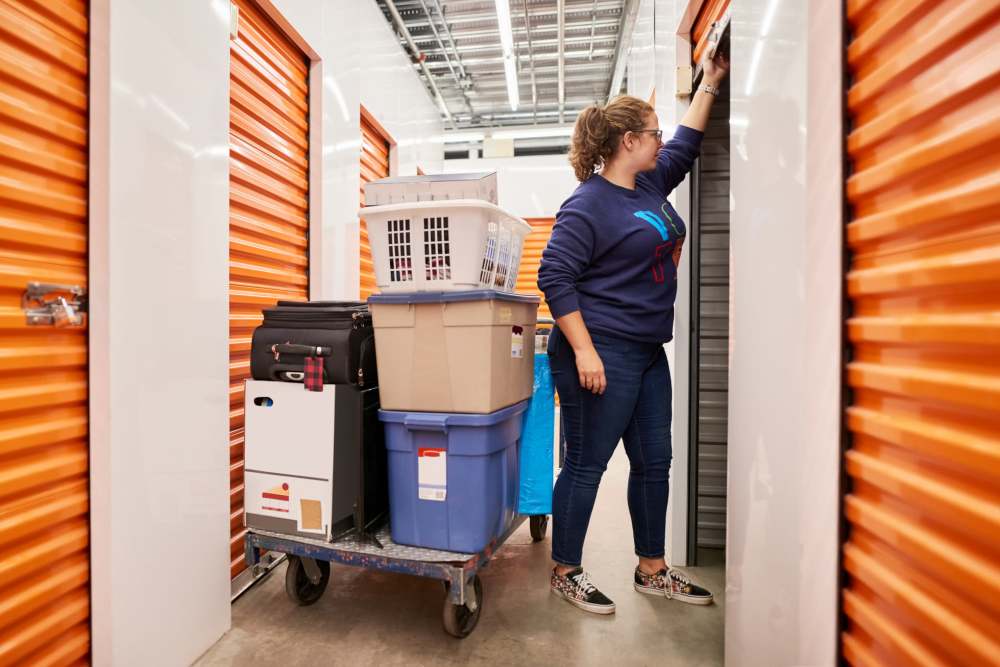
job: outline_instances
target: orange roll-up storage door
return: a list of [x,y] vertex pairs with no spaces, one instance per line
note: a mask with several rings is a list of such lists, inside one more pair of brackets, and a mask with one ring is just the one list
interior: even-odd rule
[[83,0],[61,2],[57,8],[41,0],[0,0],[0,664],[66,664],[87,660],[90,649],[88,426],[88,341],[85,317],[79,326],[59,328],[46,324],[28,326],[21,299],[29,281],[87,288],[88,271],[88,6]]
[[692,62],[697,65],[700,61],[708,42],[712,24],[721,19],[729,7],[731,0],[705,0],[696,18],[691,31],[692,53]]
[[308,147],[308,58],[261,10],[247,0],[235,0],[239,12],[237,36],[231,40],[230,113],[230,389],[231,577],[245,570],[243,540],[244,533],[243,470],[244,419],[243,382],[250,377],[250,348],[253,329],[262,322],[261,310],[280,300],[308,300],[308,178],[309,174]]
[[846,53],[851,80],[846,100],[849,115],[847,149],[852,166],[845,190],[850,206],[846,237],[850,252],[846,286],[850,301],[847,426],[851,443],[845,454],[847,539],[842,552],[845,572],[843,655],[852,665],[996,665],[1000,650],[1000,230],[1000,4],[975,0],[916,1],[848,0],[847,17],[853,34]]
[[[388,177],[390,169],[389,157],[391,142],[368,116],[367,112],[363,110],[361,116],[361,133],[362,137],[360,175],[361,186],[360,199],[361,206],[365,206],[364,184],[376,180]],[[360,299],[365,300],[372,294],[378,292],[366,222],[362,219],[360,223]]]
[[531,225],[532,230],[525,239],[519,273],[518,274],[516,291],[520,293],[538,295],[541,299],[538,311],[538,318],[551,318],[551,313],[542,293],[538,288],[537,282],[542,253],[550,238],[555,219],[551,217],[545,218],[529,218],[525,220]]

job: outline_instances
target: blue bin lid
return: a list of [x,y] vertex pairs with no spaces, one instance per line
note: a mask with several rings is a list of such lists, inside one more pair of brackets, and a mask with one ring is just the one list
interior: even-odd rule
[[381,304],[408,304],[462,302],[488,300],[494,300],[521,303],[537,303],[541,300],[538,295],[517,294],[492,290],[472,290],[474,291],[434,292],[425,292],[371,295],[368,299],[368,303]]
[[488,414],[444,413],[379,410],[379,417],[382,422],[391,423],[402,423],[412,427],[425,427],[429,430],[442,430],[447,427],[456,426],[470,426],[474,427],[495,425],[524,412],[528,408],[529,399]]

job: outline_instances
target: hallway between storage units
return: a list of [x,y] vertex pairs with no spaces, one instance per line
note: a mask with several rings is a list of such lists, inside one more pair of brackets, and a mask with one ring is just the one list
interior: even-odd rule
[[598,586],[617,603],[617,614],[604,618],[577,610],[549,593],[551,530],[543,543],[533,544],[525,522],[481,573],[484,589],[484,605],[479,624],[469,637],[459,640],[444,634],[441,624],[443,593],[441,584],[433,580],[332,565],[330,584],[322,598],[312,607],[296,607],[284,593],[284,564],[240,597],[233,605],[232,629],[196,663],[200,667],[253,664],[258,667],[301,665],[543,665],[714,666],[723,664],[724,566],[722,550],[702,550],[698,559],[707,565],[684,569],[715,593],[716,603],[706,608],[640,595],[632,590],[632,570],[635,564],[626,499],[628,461],[620,444],[602,481],[585,548],[585,564]]

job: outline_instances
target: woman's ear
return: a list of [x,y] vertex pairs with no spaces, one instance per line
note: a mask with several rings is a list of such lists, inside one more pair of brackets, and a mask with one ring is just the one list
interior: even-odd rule
[[622,136],[621,143],[622,147],[628,150],[633,150],[635,143],[636,135],[630,131],[626,131]]

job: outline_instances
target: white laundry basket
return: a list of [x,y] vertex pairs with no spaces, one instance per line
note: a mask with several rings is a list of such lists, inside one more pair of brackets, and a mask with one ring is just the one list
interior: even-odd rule
[[377,283],[382,293],[389,293],[488,289],[511,292],[515,290],[524,239],[532,229],[528,223],[491,203],[474,199],[462,199],[391,204],[364,208],[358,213],[367,223]]

